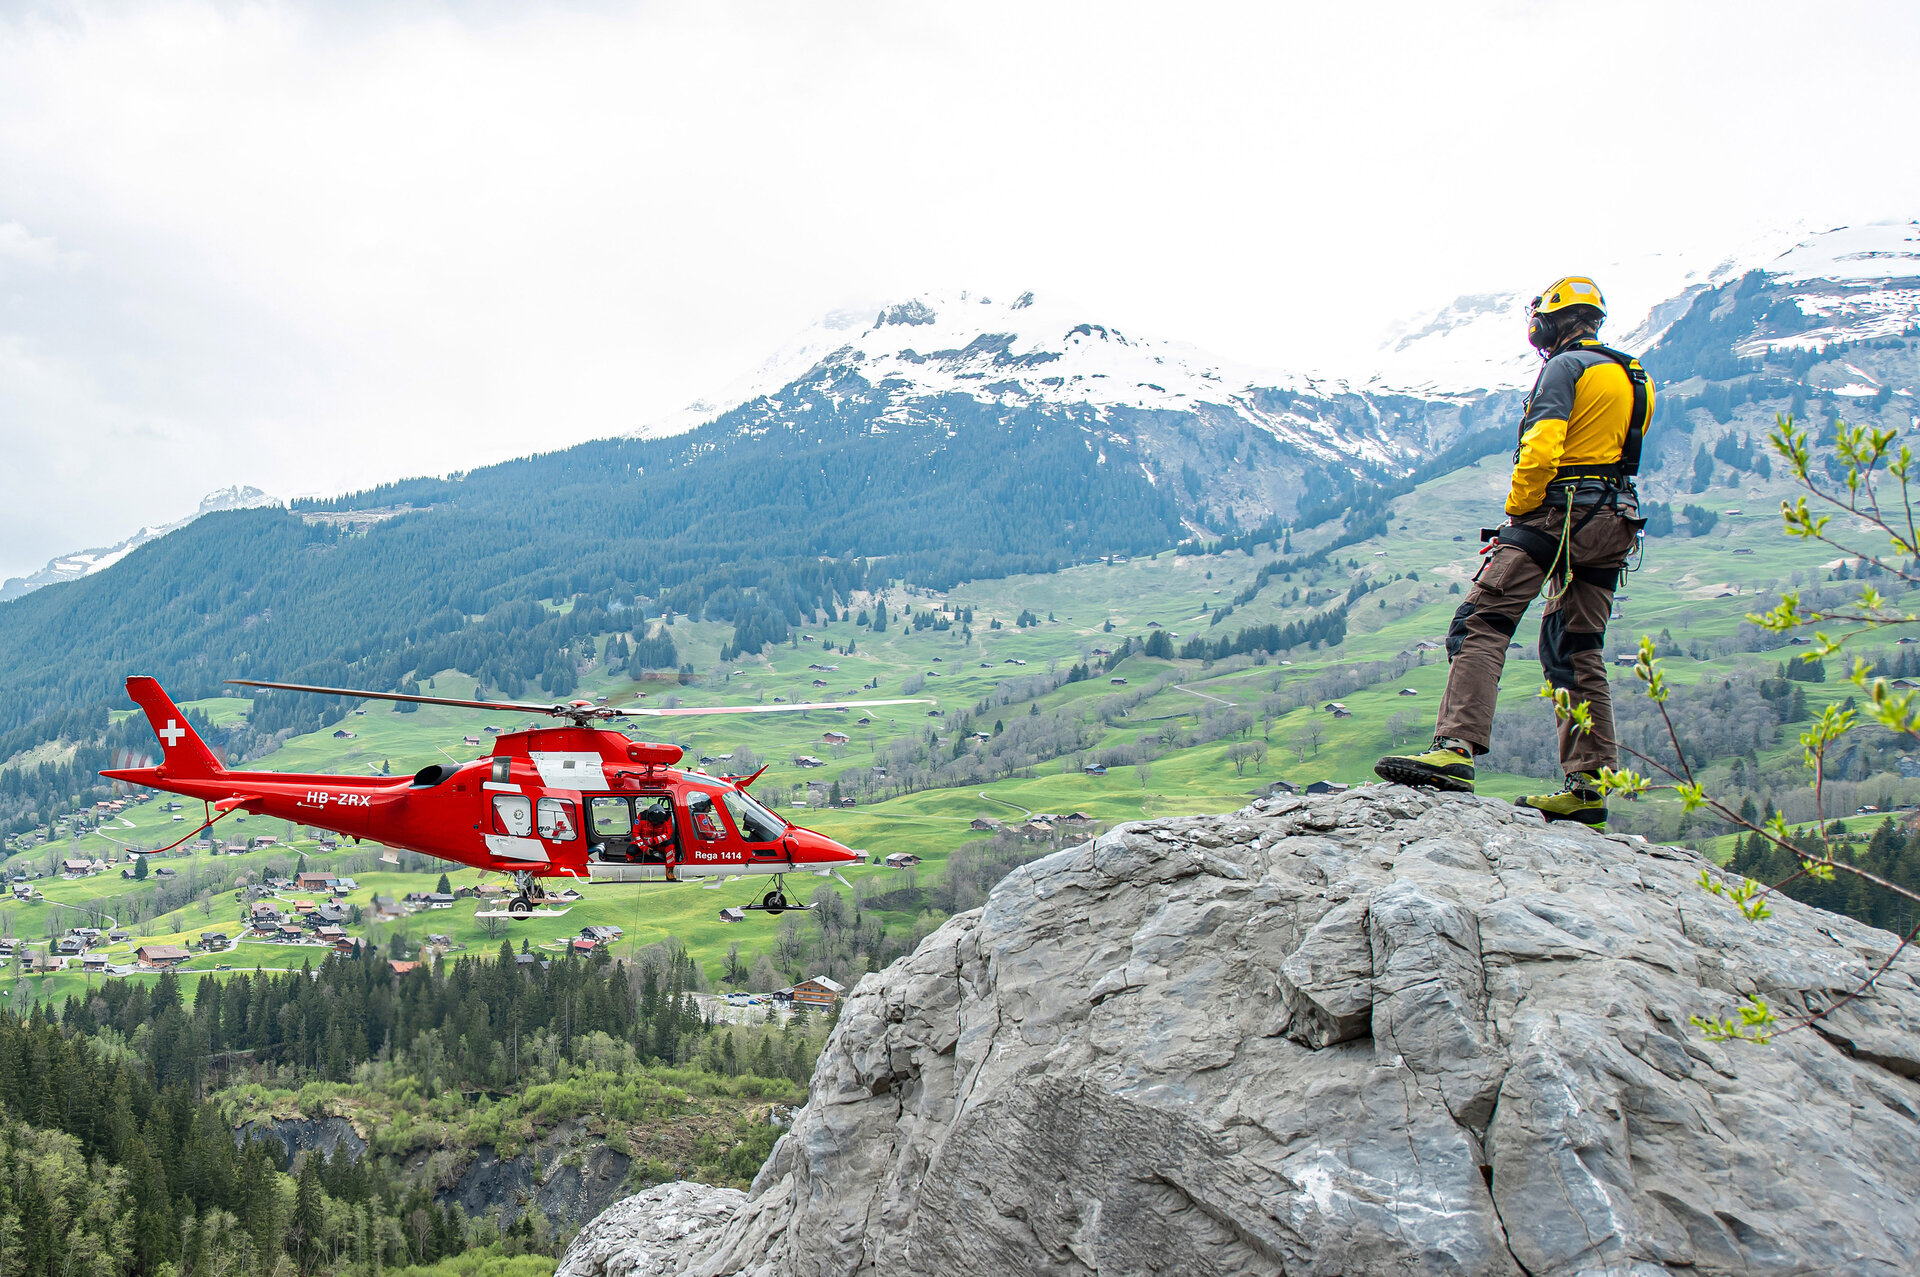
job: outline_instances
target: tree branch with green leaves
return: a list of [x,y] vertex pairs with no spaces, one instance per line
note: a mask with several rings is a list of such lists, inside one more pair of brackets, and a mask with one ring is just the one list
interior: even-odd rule
[[[1770,916],[1769,898],[1803,877],[1831,882],[1835,874],[1847,874],[1920,907],[1920,893],[1860,866],[1836,851],[1825,808],[1830,753],[1863,719],[1862,709],[1829,705],[1799,738],[1815,801],[1818,848],[1805,846],[1780,814],[1756,823],[1710,793],[1697,776],[1667,707],[1671,692],[1650,637],[1641,636],[1634,674],[1659,713],[1675,761],[1671,763],[1615,741],[1612,746],[1645,770],[1603,768],[1597,777],[1603,793],[1631,798],[1656,790],[1672,789],[1687,813],[1703,810],[1788,852],[1800,868],[1771,885],[1742,878],[1732,884],[1709,869],[1699,875],[1702,889],[1730,902],[1752,923]],[[1920,477],[1915,458],[1895,431],[1834,421],[1834,456],[1846,472],[1831,490],[1816,475],[1812,436],[1789,415],[1779,415],[1768,442],[1806,494],[1781,502],[1783,533],[1790,538],[1824,544],[1909,586],[1920,587],[1920,538],[1913,513],[1912,486]],[[1849,606],[1803,606],[1799,591],[1785,591],[1775,608],[1745,618],[1762,629],[1781,636],[1812,631],[1800,661],[1812,663],[1842,652],[1848,644],[1890,626],[1920,623],[1920,615],[1897,607],[1869,583]],[[1693,1024],[1712,1040],[1765,1043],[1778,1033],[1806,1028],[1869,992],[1920,933],[1918,922],[1880,963],[1842,997],[1804,1015],[1783,1019],[1759,996],[1750,996],[1732,1017],[1692,1017]],[[1848,679],[1865,695],[1864,717],[1897,735],[1920,743],[1920,713],[1915,690],[1897,691],[1857,654]],[[1543,687],[1539,695],[1552,702],[1556,718],[1584,735],[1596,731],[1589,706],[1563,689]],[[1851,518],[1860,536],[1884,539],[1887,549],[1873,552],[1845,542],[1822,505]],[[1898,505],[1883,499],[1883,486],[1898,486]]]

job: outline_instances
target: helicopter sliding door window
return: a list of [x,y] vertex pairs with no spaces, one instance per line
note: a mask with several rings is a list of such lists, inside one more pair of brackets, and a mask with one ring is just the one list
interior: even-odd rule
[[533,801],[524,795],[497,794],[494,798],[494,819],[497,832],[516,837],[527,837],[533,833]]
[[714,809],[713,796],[709,793],[697,790],[690,793],[687,802],[689,822],[695,836],[703,841],[718,841],[722,835],[720,819]]
[[632,816],[628,798],[613,796],[596,796],[591,799],[591,814],[593,833],[597,838],[626,840],[631,834]]
[[555,841],[572,841],[577,837],[573,803],[569,800],[545,797],[538,800],[537,812],[539,833],[542,838]]

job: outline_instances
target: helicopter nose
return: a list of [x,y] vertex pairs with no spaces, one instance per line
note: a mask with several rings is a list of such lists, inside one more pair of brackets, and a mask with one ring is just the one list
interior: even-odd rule
[[796,826],[791,829],[790,836],[793,843],[793,859],[797,862],[821,864],[851,863],[860,861],[862,857],[859,853],[818,832]]

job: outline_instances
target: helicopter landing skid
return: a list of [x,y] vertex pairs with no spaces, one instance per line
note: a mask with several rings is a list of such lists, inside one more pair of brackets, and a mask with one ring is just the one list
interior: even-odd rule
[[781,875],[776,875],[774,885],[758,902],[739,906],[744,911],[762,911],[776,916],[789,911],[802,911],[815,908],[815,904],[803,904],[789,899],[784,894]]
[[513,876],[517,892],[502,909],[477,910],[473,916],[478,919],[497,918],[516,920],[538,917],[558,917],[570,912],[570,907],[555,910],[542,907],[547,903],[547,896],[537,885],[535,877],[530,871],[514,871]]

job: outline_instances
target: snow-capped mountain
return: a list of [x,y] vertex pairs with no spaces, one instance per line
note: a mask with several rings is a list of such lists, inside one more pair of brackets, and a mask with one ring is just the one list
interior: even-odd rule
[[111,546],[88,549],[57,556],[41,569],[22,577],[9,578],[0,583],[0,602],[11,600],[47,585],[76,579],[103,571],[146,543],[186,526],[203,515],[218,511],[282,505],[281,501],[252,486],[233,486],[210,493],[202,499],[193,515],[164,525],[143,527],[129,537]]
[[[923,295],[884,306],[834,311],[725,392],[636,432],[640,436],[674,435],[719,419],[749,432],[834,418],[871,434],[939,425],[954,437],[953,405],[964,402],[993,414],[1027,414],[1076,422],[1105,456],[1126,454],[1155,483],[1204,481],[1218,511],[1241,519],[1294,508],[1306,469],[1357,475],[1402,475],[1454,441],[1464,428],[1463,412],[1485,395],[1410,394],[1354,387],[1343,381],[1232,363],[1185,344],[1113,327],[1077,307],[1021,294],[999,298],[963,292]],[[1259,468],[1232,466],[1253,445],[1277,463]]]
[[[1700,294],[1757,271],[1775,291],[1791,295],[1808,324],[1783,311],[1770,334],[1757,334],[1743,354],[1753,355],[1770,344],[1814,346],[1897,335],[1920,318],[1920,222],[1890,222],[1838,227],[1814,233],[1794,229],[1765,236],[1728,255],[1672,253],[1585,268],[1608,294],[1611,316],[1607,334],[1615,344],[1639,354],[1653,348]],[[1513,291],[1463,296],[1432,314],[1394,324],[1381,343],[1372,370],[1355,384],[1420,393],[1526,387],[1538,371],[1538,359],[1525,343],[1525,307],[1533,294]]]

